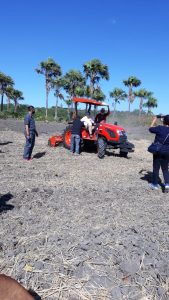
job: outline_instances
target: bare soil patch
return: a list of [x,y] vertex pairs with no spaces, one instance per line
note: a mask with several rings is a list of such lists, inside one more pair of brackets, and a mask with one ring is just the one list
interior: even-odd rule
[[122,158],[110,152],[103,160],[99,160],[96,154],[86,152],[79,156],[72,156],[69,151],[62,147],[52,148],[47,147],[48,136],[57,131],[61,132],[65,126],[64,124],[52,124],[38,123],[37,126],[41,134],[37,140],[34,150],[34,159],[28,163],[22,160],[23,147],[25,142],[22,130],[23,124],[12,121],[0,120],[0,168],[1,172],[0,193],[0,273],[4,273],[16,279],[26,287],[35,290],[42,299],[95,300],[112,299],[151,300],[158,299],[165,300],[169,299],[168,281],[169,275],[168,263],[169,259],[169,196],[161,191],[151,191],[147,182],[151,180],[152,156],[146,151],[149,144],[147,130],[143,128],[129,128],[129,140],[134,143],[136,148],[134,153],[130,154],[128,159]]

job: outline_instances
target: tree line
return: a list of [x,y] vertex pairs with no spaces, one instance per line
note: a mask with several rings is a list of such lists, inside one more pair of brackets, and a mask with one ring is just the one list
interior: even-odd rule
[[[104,64],[98,59],[93,59],[83,64],[83,72],[72,69],[63,75],[61,67],[53,58],[49,58],[45,61],[42,61],[35,70],[39,74],[43,75],[45,79],[46,102],[45,109],[45,117],[48,118],[48,104],[50,91],[53,90],[56,98],[55,109],[55,120],[58,120],[58,107],[59,99],[65,102],[69,110],[72,105],[72,97],[83,97],[92,98],[98,101],[105,101],[106,96],[101,89],[100,84],[100,80],[109,80],[109,73],[108,66]],[[114,109],[112,114],[114,115],[116,110],[116,106],[122,101],[128,100],[128,111],[130,112],[132,104],[137,97],[139,100],[139,117],[141,115],[145,106],[150,115],[152,108],[157,107],[157,99],[153,96],[153,92],[149,91],[144,88],[138,90],[134,90],[141,85],[141,80],[134,76],[129,76],[127,80],[123,80],[123,84],[128,88],[127,92],[120,88],[116,87],[111,91],[109,92],[109,96],[112,100]],[[12,78],[1,72],[0,73],[0,83],[1,105],[1,110],[2,112],[4,107],[3,103],[5,94],[7,98],[7,109],[8,111],[12,100],[14,103],[14,111],[17,112],[18,101],[25,99],[22,92],[14,88],[14,82]],[[64,91],[67,96],[64,96]]]
[[4,105],[4,95],[6,95],[7,99],[7,109],[9,112],[11,100],[14,102],[14,112],[18,111],[17,110],[18,101],[20,100],[24,100],[23,94],[21,91],[14,88],[14,83],[13,79],[9,76],[8,76],[2,72],[0,72],[0,85],[1,103],[1,112],[3,111]]

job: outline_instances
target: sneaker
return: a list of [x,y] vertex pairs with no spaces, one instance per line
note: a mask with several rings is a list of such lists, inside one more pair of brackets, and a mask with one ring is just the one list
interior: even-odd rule
[[151,189],[154,190],[158,190],[159,189],[159,185],[157,184],[155,184],[151,183],[150,186]]
[[169,190],[169,184],[165,184],[165,192],[167,192],[168,194]]
[[30,161],[34,158],[23,158],[24,161]]

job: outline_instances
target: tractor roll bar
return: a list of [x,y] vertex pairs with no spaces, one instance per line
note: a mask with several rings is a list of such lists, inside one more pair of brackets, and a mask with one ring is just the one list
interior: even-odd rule
[[98,101],[93,99],[83,98],[73,97],[73,99],[72,99],[76,106],[77,103],[83,103],[99,106],[109,106],[107,103],[103,102],[98,102]]

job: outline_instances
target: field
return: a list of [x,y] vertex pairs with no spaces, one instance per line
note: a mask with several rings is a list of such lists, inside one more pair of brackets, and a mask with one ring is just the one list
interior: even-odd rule
[[48,136],[56,132],[62,132],[65,124],[46,124],[42,122],[36,125],[40,133],[34,149],[34,159],[29,162],[23,161],[22,156],[25,141],[22,131],[22,121],[6,120],[0,120],[0,167],[1,171],[0,194],[0,272],[11,276],[19,281],[27,288],[33,289],[42,299],[86,300],[169,300],[169,196],[161,191],[151,191],[147,182],[151,181],[152,157],[146,150],[151,138],[146,127],[127,127],[129,140],[135,144],[135,152],[130,154],[128,159],[119,157],[117,153],[109,152],[103,160],[99,160],[96,154],[84,152],[79,157],[71,155],[69,151],[62,147],[52,148],[47,147]]

